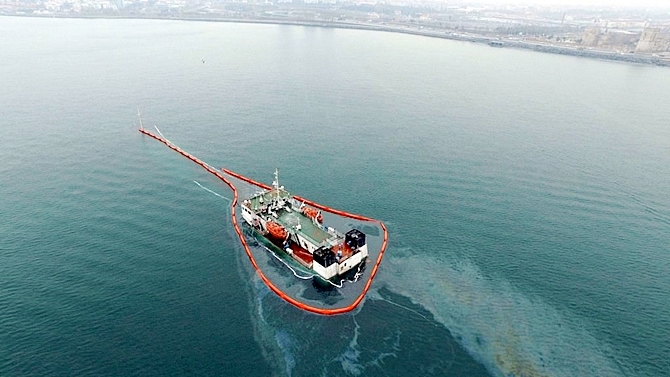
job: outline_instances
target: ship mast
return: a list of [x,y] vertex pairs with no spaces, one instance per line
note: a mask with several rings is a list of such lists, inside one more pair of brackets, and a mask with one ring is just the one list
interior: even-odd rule
[[279,187],[278,174],[278,170],[276,167],[274,175],[275,178],[273,182],[273,186],[275,189],[278,197],[279,195]]

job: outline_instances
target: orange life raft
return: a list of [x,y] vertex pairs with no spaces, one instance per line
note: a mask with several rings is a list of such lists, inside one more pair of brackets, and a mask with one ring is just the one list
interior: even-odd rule
[[283,240],[287,238],[287,233],[286,229],[278,223],[270,221],[266,223],[266,228],[270,235],[272,237],[279,240]]
[[309,207],[305,207],[302,209],[302,213],[309,218],[319,223],[323,223],[323,217],[321,213],[321,212],[314,208]]

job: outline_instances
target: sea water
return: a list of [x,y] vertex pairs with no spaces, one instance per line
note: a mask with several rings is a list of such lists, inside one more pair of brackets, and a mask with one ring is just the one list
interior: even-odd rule
[[[391,33],[292,26],[145,20],[63,19],[1,17],[0,30],[0,375],[266,375],[663,376],[670,373],[670,148],[670,69],[599,61]],[[279,167],[283,186],[323,204],[383,220],[391,233],[388,251],[368,298],[351,314],[326,318],[299,311],[271,293],[255,275],[231,229],[229,189],[203,169],[136,131],[136,108],[140,107],[145,127],[156,125],[170,141],[216,167],[223,166],[267,183]]]

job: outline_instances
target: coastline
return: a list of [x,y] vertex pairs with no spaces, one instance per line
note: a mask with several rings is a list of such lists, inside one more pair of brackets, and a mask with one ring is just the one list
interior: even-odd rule
[[511,48],[529,50],[546,53],[574,56],[602,60],[670,67],[670,59],[663,59],[657,56],[644,54],[622,53],[613,51],[592,49],[580,47],[563,46],[518,40],[506,39],[502,40],[482,35],[467,33],[458,33],[418,28],[412,28],[405,26],[383,25],[356,22],[336,21],[313,21],[267,18],[222,18],[200,17],[164,17],[147,15],[135,16],[77,15],[53,15],[38,14],[24,15],[0,14],[0,16],[13,17],[54,18],[89,19],[134,19],[157,20],[213,22],[285,25],[330,28],[364,30],[397,33],[452,40],[488,44],[493,41],[500,41],[503,45],[496,45],[495,48]]

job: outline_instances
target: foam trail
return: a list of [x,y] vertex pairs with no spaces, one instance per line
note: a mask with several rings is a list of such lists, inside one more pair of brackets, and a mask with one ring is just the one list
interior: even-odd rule
[[[355,314],[351,318],[354,326],[353,333],[348,342],[344,344],[340,354],[329,362],[325,364],[321,372],[321,376],[340,375],[358,376],[363,375],[377,375],[384,370],[384,361],[388,358],[397,358],[401,349],[400,342],[401,334],[398,329],[391,335],[385,337],[382,344],[378,344],[371,348],[370,345],[370,336],[377,333],[376,329],[359,325]],[[344,332],[339,337],[345,337]]]
[[295,367],[296,363],[295,357],[293,354],[292,350],[295,346],[292,338],[288,331],[280,329],[275,332],[275,340],[278,346],[281,350],[283,354],[284,358],[284,363],[286,371],[286,376],[291,377],[292,376],[292,372]]
[[609,346],[598,341],[583,325],[583,319],[576,318],[567,311],[559,311],[535,297],[528,298],[507,282],[484,277],[474,264],[467,261],[449,262],[426,256],[407,255],[389,258],[379,279],[378,286],[385,286],[397,293],[407,297],[433,314],[472,355],[486,366],[492,374],[502,376],[621,376],[622,372],[615,363],[613,353]]
[[360,333],[360,327],[354,316],[353,320],[355,325],[354,331],[354,335],[350,341],[347,350],[341,355],[337,359],[341,364],[343,370],[348,374],[356,376],[361,375],[364,369],[364,365],[360,364],[359,360],[361,353],[360,348],[358,344],[358,340]]
[[232,201],[231,199],[221,195],[204,186],[198,182],[194,180],[193,182],[205,190],[217,196],[230,202]]

